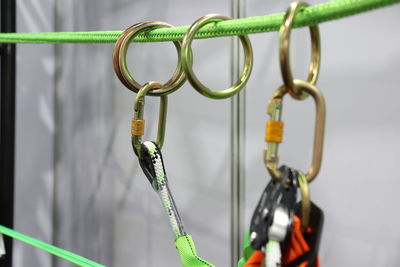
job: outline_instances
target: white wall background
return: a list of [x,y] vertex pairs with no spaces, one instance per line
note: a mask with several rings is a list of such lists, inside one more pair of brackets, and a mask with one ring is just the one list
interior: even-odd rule
[[[134,97],[118,80],[113,72],[111,60],[113,44],[79,45],[18,45],[16,229],[110,266],[179,266],[168,223],[158,199],[139,168],[130,145],[129,127]],[[400,58],[399,5],[321,25],[322,65],[318,86],[324,93],[328,107],[324,161],[319,178],[311,185],[312,199],[325,210],[326,220],[320,255],[323,266],[396,266],[400,264],[400,231],[396,224],[400,217],[397,206],[400,197],[396,194],[400,176],[397,172],[400,127],[398,98],[400,94],[398,83]],[[211,100],[199,95],[188,84],[170,97],[166,142],[163,151],[170,184],[187,230],[192,234],[201,255],[218,266],[229,266],[229,100]],[[126,1],[19,0],[18,5],[18,32],[106,30],[123,29],[137,22],[152,20],[165,21],[175,25],[185,25],[208,13],[230,14],[230,1]],[[250,35],[255,55],[254,71],[247,87],[246,186],[246,220],[247,226],[262,189],[269,179],[262,161],[263,139],[267,101],[282,82],[279,71],[277,33]],[[314,109],[311,99],[301,102],[286,99],[284,108],[285,140],[281,148],[282,162],[305,170],[309,165],[313,131]],[[171,43],[135,44],[130,49],[128,63],[138,81],[156,80],[165,81],[172,73],[176,63],[176,53]],[[195,71],[206,84],[219,89],[227,88],[230,79],[229,38],[194,41]],[[15,241],[14,266],[71,266],[64,261],[53,259],[44,253]],[[306,29],[294,31],[292,41],[292,63],[296,77],[305,77],[309,55],[309,37]],[[247,0],[247,17],[285,11],[290,1],[271,1]],[[155,136],[158,99],[148,98],[146,109],[148,136]]]

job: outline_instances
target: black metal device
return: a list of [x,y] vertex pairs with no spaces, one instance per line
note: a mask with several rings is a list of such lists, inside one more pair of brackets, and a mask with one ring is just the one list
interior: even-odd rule
[[[16,103],[15,99],[16,79],[16,49],[15,44],[2,44],[0,48],[0,104],[1,102],[0,111],[0,174],[0,224],[9,227],[13,227],[14,207],[14,172],[15,140],[15,109]],[[1,0],[0,10],[1,14],[1,32],[16,32],[16,0]],[[6,251],[6,255],[0,258],[0,267],[12,267],[12,239],[4,236]]]
[[[250,227],[250,245],[255,250],[259,250],[267,244],[269,237],[269,230],[274,220],[275,212],[279,205],[283,205],[288,211],[288,218],[292,217],[297,195],[297,180],[295,176],[296,174],[293,170],[283,165],[278,169],[284,175],[277,181],[271,179],[261,196],[261,197],[252,217]],[[290,232],[289,228],[287,232]]]

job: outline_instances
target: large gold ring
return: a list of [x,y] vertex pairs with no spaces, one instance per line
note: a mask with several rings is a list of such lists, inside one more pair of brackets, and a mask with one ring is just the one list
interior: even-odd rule
[[[126,60],[126,56],[129,45],[135,37],[144,31],[162,27],[173,27],[172,25],[162,22],[141,22],[130,27],[124,31],[116,42],[113,53],[113,63],[115,72],[122,83],[129,89],[137,93],[143,86],[133,79],[127,67]],[[149,91],[147,95],[157,96],[161,96],[169,94],[181,87],[185,81],[185,75],[181,63],[181,54],[180,56],[181,44],[179,41],[173,41],[178,54],[178,64],[172,78],[159,88]]]
[[200,82],[194,73],[192,68],[193,62],[191,44],[197,32],[205,25],[212,22],[216,22],[222,20],[229,20],[233,18],[219,14],[211,14],[200,18],[193,23],[185,35],[182,44],[182,64],[187,77],[192,86],[201,94],[210,98],[219,99],[227,98],[239,92],[242,87],[246,84],[250,76],[253,64],[253,56],[251,43],[247,35],[240,35],[239,37],[244,49],[244,65],[242,73],[237,82],[231,87],[227,89],[219,91],[210,89]]
[[[284,83],[288,90],[291,96],[296,99],[303,99],[307,97],[308,93],[299,89],[294,83],[291,68],[290,62],[289,51],[290,35],[293,23],[294,18],[298,11],[303,7],[307,7],[309,5],[304,2],[298,1],[291,4],[287,10],[284,18],[283,23],[280,28],[280,46],[279,55],[280,59],[281,71]],[[315,85],[318,77],[320,65],[320,44],[319,29],[317,25],[309,26],[311,38],[311,59],[308,77],[307,80],[309,84]]]

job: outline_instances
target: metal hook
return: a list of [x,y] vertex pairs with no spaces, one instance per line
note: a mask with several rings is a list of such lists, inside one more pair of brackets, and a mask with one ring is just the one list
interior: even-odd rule
[[[139,91],[136,96],[134,103],[134,117],[132,120],[131,130],[132,138],[132,143],[133,149],[136,155],[140,158],[142,158],[141,149],[142,141],[142,137],[145,131],[145,122],[143,118],[144,113],[145,97],[149,90],[162,88],[161,84],[157,82],[152,81],[145,84]],[[158,127],[156,143],[160,150],[164,142],[165,132],[166,127],[167,107],[167,96],[164,95],[160,97],[160,105]]]
[[[278,163],[279,159],[278,154],[278,145],[282,142],[283,128],[283,122],[281,122],[282,106],[283,97],[289,92],[288,88],[286,86],[282,86],[276,91],[271,99],[270,99],[268,107],[268,113],[271,117],[271,120],[267,122],[267,128],[265,140],[267,143],[267,147],[264,151],[264,162],[266,167],[273,178],[278,179],[282,178],[282,174],[278,167]],[[294,84],[300,91],[304,91],[312,96],[315,102],[316,108],[316,116],[314,134],[313,154],[311,166],[305,176],[309,184],[317,175],[320,169],[322,160],[323,145],[326,111],[326,107],[324,98],[320,90],[310,83],[299,80],[293,80]]]

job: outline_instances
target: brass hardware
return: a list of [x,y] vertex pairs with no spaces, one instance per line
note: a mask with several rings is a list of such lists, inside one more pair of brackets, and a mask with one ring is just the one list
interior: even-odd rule
[[191,46],[191,44],[197,32],[206,24],[222,20],[230,20],[230,17],[219,14],[211,14],[200,18],[193,23],[186,33],[182,42],[182,64],[187,77],[192,86],[201,94],[210,98],[219,99],[227,98],[239,92],[241,89],[247,82],[250,76],[253,64],[253,55],[251,43],[247,35],[239,35],[239,37],[244,49],[244,65],[242,73],[238,81],[231,87],[227,89],[219,91],[220,90],[213,90],[207,87],[198,80],[192,68],[193,60]]
[[[116,75],[125,86],[132,91],[137,93],[143,86],[133,79],[127,67],[126,58],[127,51],[130,44],[136,36],[145,31],[163,27],[173,27],[173,26],[163,22],[141,22],[130,27],[123,32],[115,44],[113,54],[113,64]],[[182,86],[186,79],[181,63],[181,41],[173,41],[178,54],[178,64],[172,78],[159,88],[155,88],[149,91],[147,95],[158,96],[163,96],[172,93]]]
[[[317,87],[307,82],[297,80],[293,80],[294,83],[297,88],[311,95],[315,101],[316,109],[316,114],[314,134],[314,139],[312,161],[311,166],[305,176],[309,184],[317,175],[320,169],[322,160],[323,145],[325,122],[326,107],[324,97]],[[273,178],[280,179],[282,175],[278,168],[278,163],[279,159],[278,154],[278,143],[274,142],[268,142],[267,147],[264,151],[264,163]],[[282,105],[283,98],[289,91],[285,85],[276,90],[272,98],[270,99],[268,107],[268,113],[271,117],[272,120],[281,121]]]
[[[148,92],[153,89],[158,89],[163,87],[160,83],[151,81],[145,84],[139,91],[136,96],[134,103],[134,116],[133,120],[138,121],[143,120],[144,113],[145,97]],[[164,95],[160,97],[160,105],[159,116],[157,137],[156,142],[157,146],[161,149],[163,145],[164,141],[166,125],[167,109],[167,96]],[[141,159],[141,153],[142,135],[136,135],[132,134],[132,143],[133,149],[136,155]],[[143,124],[143,134],[144,132],[144,122]]]
[[145,132],[145,120],[138,119],[134,119],[134,117],[131,122],[131,135],[139,136],[143,136]]
[[311,200],[310,193],[307,180],[305,176],[302,172],[298,171],[297,172],[298,180],[301,196],[301,215],[302,231],[304,232],[307,228],[309,224],[311,205]]
[[265,140],[266,142],[270,142],[281,143],[282,141],[283,135],[283,131],[284,123],[280,121],[268,120],[266,124],[266,131]]
[[[290,4],[289,8],[287,10],[282,24],[280,28],[280,47],[279,54],[282,77],[285,85],[288,89],[291,96],[296,99],[304,99],[309,95],[305,92],[300,90],[293,81],[294,80],[292,74],[291,69],[289,52],[290,36],[294,18],[297,12],[303,7],[309,6],[304,2],[298,1]],[[311,38],[311,59],[308,76],[307,80],[309,84],[315,85],[318,77],[320,65],[320,41],[319,30],[318,25],[309,26]]]

